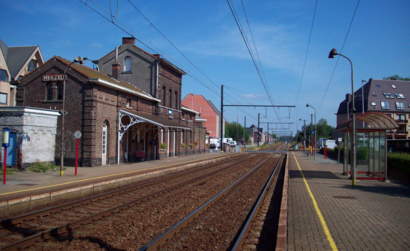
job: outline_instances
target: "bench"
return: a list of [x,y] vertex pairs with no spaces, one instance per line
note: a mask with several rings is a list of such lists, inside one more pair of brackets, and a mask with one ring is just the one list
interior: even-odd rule
[[136,151],[136,158],[139,159],[144,159],[144,160],[149,156],[145,155],[144,151]]

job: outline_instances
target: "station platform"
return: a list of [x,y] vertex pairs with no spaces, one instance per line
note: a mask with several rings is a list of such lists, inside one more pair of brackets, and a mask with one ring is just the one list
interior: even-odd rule
[[59,169],[55,171],[50,171],[46,173],[22,172],[16,172],[11,175],[7,175],[6,181],[6,185],[0,184],[0,217],[12,213],[21,212],[42,204],[50,203],[56,200],[88,195],[108,189],[117,187],[140,180],[161,175],[165,172],[169,172],[181,170],[190,167],[199,161],[203,165],[225,157],[233,156],[233,153],[219,153],[213,153],[197,154],[178,157],[172,157],[159,160],[138,162],[136,163],[126,163],[94,167],[78,167],[77,176],[75,176],[75,167],[66,167],[61,177]]
[[287,250],[410,250],[410,186],[392,180],[386,182],[371,180],[358,180],[356,186],[352,186],[352,181],[346,176],[342,175],[343,164],[339,164],[335,161],[330,159],[325,160],[320,153],[315,161],[312,157],[307,157],[303,151],[290,151],[288,156],[289,164],[288,207],[287,236]]

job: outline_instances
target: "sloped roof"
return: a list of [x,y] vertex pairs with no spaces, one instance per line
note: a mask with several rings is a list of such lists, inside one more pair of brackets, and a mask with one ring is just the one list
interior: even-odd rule
[[220,118],[221,114],[219,111],[212,102],[211,100],[206,100],[209,104],[211,107]]
[[[399,110],[399,112],[410,112],[410,107],[405,104],[410,104],[410,81],[388,80],[379,80],[371,78],[363,87],[364,105],[364,111],[381,111],[385,112],[396,111],[395,102],[405,102],[404,110]],[[354,94],[355,98],[355,107],[357,112],[362,112],[362,89],[361,87],[356,90]],[[337,114],[343,114],[347,113],[347,109],[351,110],[352,102],[349,103],[349,108],[347,107],[346,98],[339,105]],[[386,110],[381,109],[380,101],[389,102],[390,104],[390,109]],[[383,93],[388,93],[392,94],[393,98],[386,98]],[[396,98],[396,94],[402,94],[405,98]],[[372,102],[376,102],[376,106],[372,106]],[[395,87],[394,89],[392,85]]]
[[8,48],[8,47],[0,38],[0,49],[2,50],[5,61],[7,62]]
[[8,47],[7,60],[7,64],[12,78],[16,77],[16,76],[24,66],[24,65],[38,47],[39,46],[22,46],[20,47]]
[[72,64],[69,66],[88,78],[93,79],[101,79],[110,83],[130,89],[144,94],[149,95],[138,88],[125,81],[115,79],[111,77],[107,74],[102,72],[97,71],[87,66],[75,63],[71,64],[73,62],[70,61],[57,56],[55,56],[51,59],[57,58],[56,59],[67,65]]

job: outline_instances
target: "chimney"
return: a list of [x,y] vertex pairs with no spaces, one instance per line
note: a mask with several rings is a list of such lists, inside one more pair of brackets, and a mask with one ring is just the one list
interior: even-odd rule
[[118,80],[120,76],[120,68],[121,64],[120,66],[119,62],[115,61],[112,64],[112,77]]
[[135,45],[135,37],[123,37],[122,39],[122,43],[123,45],[126,44],[130,44]]

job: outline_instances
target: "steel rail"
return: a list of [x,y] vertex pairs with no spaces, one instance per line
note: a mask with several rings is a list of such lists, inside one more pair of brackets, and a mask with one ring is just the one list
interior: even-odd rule
[[[73,230],[83,225],[102,218],[102,217],[109,216],[129,207],[141,201],[148,200],[156,196],[162,195],[170,192],[174,190],[187,185],[195,182],[201,179],[209,177],[230,168],[234,167],[239,163],[235,162],[235,163],[207,174],[202,175],[192,179],[173,186],[169,187],[165,189],[154,193],[120,205],[116,207],[109,209],[103,211],[93,215],[79,219],[79,220],[61,226],[46,230],[19,240],[9,244],[0,247],[0,251],[16,250],[19,248],[25,248],[32,245],[37,242],[43,240],[58,236],[65,233]],[[249,157],[252,159],[254,156]]]
[[189,215],[181,221],[168,230],[163,234],[148,245],[142,248],[141,251],[146,251],[157,250],[162,245],[167,242],[168,239],[173,237],[175,233],[176,233],[193,221],[198,216],[203,212],[216,203],[225,195],[240,183],[246,178],[256,171],[259,167],[272,157],[275,155],[271,153],[271,155],[253,168],[237,180],[215,196],[203,205]]
[[248,234],[251,227],[252,222],[256,217],[262,204],[266,197],[268,188],[270,187],[272,182],[274,178],[279,165],[282,165],[283,161],[284,154],[282,152],[282,154],[271,175],[269,179],[266,183],[263,190],[262,191],[259,196],[257,201],[254,205],[250,215],[249,214],[248,220],[247,220],[232,249],[232,251],[236,251],[241,250],[242,246],[246,239]]
[[[238,162],[238,158],[236,159],[232,159],[230,158],[225,161],[217,162],[210,164],[212,165],[205,166],[205,165],[199,168],[187,170],[182,172],[177,173],[168,175],[168,176],[141,183],[128,187],[112,191],[102,194],[94,196],[77,201],[53,207],[48,208],[25,214],[11,218],[0,221],[0,229],[6,229],[11,226],[21,223],[25,221],[31,220],[39,216],[47,215],[75,207],[79,205],[86,204],[107,198],[107,197],[111,197],[117,194],[127,193],[128,191],[161,182],[178,177],[198,171],[211,168],[221,164],[225,164],[233,161]],[[239,158],[243,158],[241,155]]]

